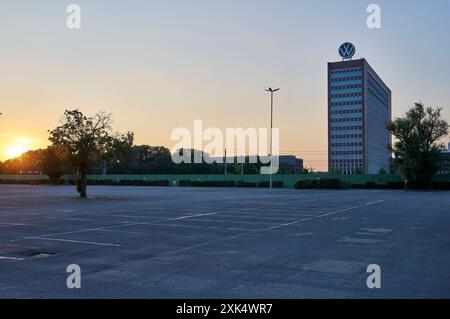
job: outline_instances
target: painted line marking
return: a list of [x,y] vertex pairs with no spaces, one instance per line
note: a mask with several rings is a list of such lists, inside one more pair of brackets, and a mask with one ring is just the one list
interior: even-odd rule
[[121,247],[121,245],[109,243],[95,242],[86,241],[72,240],[67,239],[51,238],[31,237],[27,237],[23,239],[27,239],[44,240],[50,241],[54,241],[67,242],[74,243],[89,244],[93,245],[106,246]]
[[98,231],[107,232],[123,233],[130,234],[145,234],[145,232],[140,232],[128,231],[114,230],[106,229],[104,230],[100,230]]
[[[205,216],[217,215],[220,213],[206,213],[204,214],[195,214],[161,220],[148,222],[130,223],[108,226],[61,233],[49,234],[32,237],[26,237],[9,241],[10,242],[20,241],[30,239],[36,239],[43,240],[67,242],[88,244],[106,246],[120,247],[120,245],[108,243],[103,243],[84,241],[73,240],[53,238],[47,238],[53,236],[70,234],[101,230],[106,230],[116,228],[132,226],[157,224],[162,222],[188,219]],[[378,200],[361,205],[342,209],[313,217],[296,220],[292,222],[275,225],[264,229],[254,230],[238,235],[228,237],[224,239],[226,241],[262,232],[292,225],[318,218],[321,218],[352,210],[383,202],[386,200]],[[166,252],[166,254],[174,254],[205,246],[222,241],[223,240],[216,240],[184,248],[170,252]]]
[[19,260],[17,261],[26,260],[23,258],[10,257],[4,256],[0,256],[0,260]]
[[167,255],[170,255],[202,247],[207,246],[214,243],[241,238],[242,237],[255,234],[262,232],[279,228],[289,226],[300,223],[306,221],[312,220],[317,218],[321,218],[332,215],[351,210],[360,208],[379,203],[386,201],[384,200],[379,200],[372,202],[366,203],[362,205],[339,210],[314,217],[306,218],[297,220],[289,223],[285,223],[266,228],[262,229],[254,230],[241,234],[228,237],[221,240],[215,240],[187,247],[173,251],[164,253]]
[[364,207],[372,205],[386,201],[384,200],[379,200],[377,201],[371,202],[358,206],[351,207],[328,213],[316,216],[316,218],[320,218],[329,216],[333,215],[347,211]]
[[[122,227],[134,226],[143,225],[148,225],[155,224],[163,222],[178,220],[182,220],[192,218],[203,216],[217,215],[219,213],[205,213],[207,214],[202,214],[190,215],[172,218],[161,220],[149,222],[129,223],[109,226],[94,228],[85,229],[74,231],[58,233],[48,234],[38,236],[28,237],[24,237],[8,241],[9,242],[14,242],[21,241],[29,239],[43,239],[54,236],[66,235],[80,233],[85,232],[105,230]],[[89,241],[84,243],[90,243]]]
[[258,230],[254,232],[258,232],[270,230],[278,228],[292,225],[305,221],[312,220],[313,218],[311,217],[309,218],[300,219],[289,223],[286,223],[273,226],[259,230]]

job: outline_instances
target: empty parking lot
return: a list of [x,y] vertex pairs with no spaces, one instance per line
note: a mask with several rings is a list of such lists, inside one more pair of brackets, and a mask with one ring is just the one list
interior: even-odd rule
[[[266,189],[205,188],[89,187],[90,200],[78,200],[72,186],[23,186],[1,185],[0,190],[0,298],[327,298],[412,298],[450,297],[450,192],[413,192],[374,190],[317,191],[313,190],[275,190],[271,196]],[[66,266],[77,263],[81,269],[81,289],[68,289],[66,285]],[[381,289],[368,289],[366,268],[370,263],[381,266]]]

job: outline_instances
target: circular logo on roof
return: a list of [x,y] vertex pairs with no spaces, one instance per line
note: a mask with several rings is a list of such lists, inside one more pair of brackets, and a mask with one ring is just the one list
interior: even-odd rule
[[344,59],[351,59],[354,55],[356,51],[355,47],[352,43],[348,42],[344,43],[340,46],[339,51],[340,56]]

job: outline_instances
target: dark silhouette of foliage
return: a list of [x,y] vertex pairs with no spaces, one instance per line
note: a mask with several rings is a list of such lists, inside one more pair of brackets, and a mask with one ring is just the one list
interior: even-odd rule
[[397,140],[392,147],[397,163],[400,168],[400,173],[407,182],[408,187],[420,189],[430,188],[432,184],[432,179],[438,169],[440,152],[444,149],[444,145],[437,142],[448,134],[448,124],[445,120],[441,119],[441,108],[434,109],[430,107],[426,107],[421,103],[415,103],[415,106],[410,109],[403,118],[398,118],[387,124],[387,128]]
[[105,160],[108,156],[111,150],[115,140],[111,133],[111,115],[104,112],[100,112],[91,117],[87,117],[77,109],[73,110],[65,110],[61,125],[53,130],[49,131],[49,139],[53,144],[53,146],[61,148],[67,151],[70,163],[77,171],[79,178],[77,184],[77,188],[81,198],[87,198],[87,175],[92,168],[101,160]]

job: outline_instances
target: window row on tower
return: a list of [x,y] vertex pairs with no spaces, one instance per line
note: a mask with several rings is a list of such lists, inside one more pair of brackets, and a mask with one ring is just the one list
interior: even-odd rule
[[352,68],[348,69],[344,69],[336,70],[331,71],[331,74],[342,74],[354,72],[360,72],[361,70],[361,68]]
[[331,114],[333,115],[340,114],[357,114],[362,113],[362,109],[348,109],[344,110],[331,110]]
[[345,126],[331,127],[331,131],[337,131],[348,130],[352,130],[363,129],[363,126],[361,125],[358,125],[354,126]]
[[361,150],[349,150],[345,151],[333,151],[332,150],[331,155],[362,155],[363,153],[363,151]]
[[362,138],[363,136],[363,134],[334,134],[336,135],[331,135],[331,138],[334,139],[347,139],[358,138]]
[[363,163],[363,159],[361,158],[355,159],[357,158],[354,158],[350,159],[334,159],[331,161],[332,165],[337,166],[339,163],[339,165],[348,164],[361,164]]
[[351,76],[347,77],[333,78],[330,79],[330,80],[332,83],[337,82],[349,81],[362,80],[362,76]]
[[360,105],[361,103],[361,101],[359,100],[355,101],[351,101],[339,102],[331,102],[330,105],[333,106],[343,106]]
[[358,92],[354,93],[347,93],[335,94],[331,94],[330,98],[338,98],[355,97],[360,97],[362,96],[362,92]]
[[331,146],[334,147],[348,147],[363,146],[363,143],[361,142],[342,142],[338,143],[331,143]]
[[347,85],[331,85],[331,87],[330,88],[334,90],[351,89],[362,88],[362,84],[351,84]]
[[363,120],[362,117],[351,117],[347,118],[332,118],[331,121],[333,123],[350,122],[362,121]]

